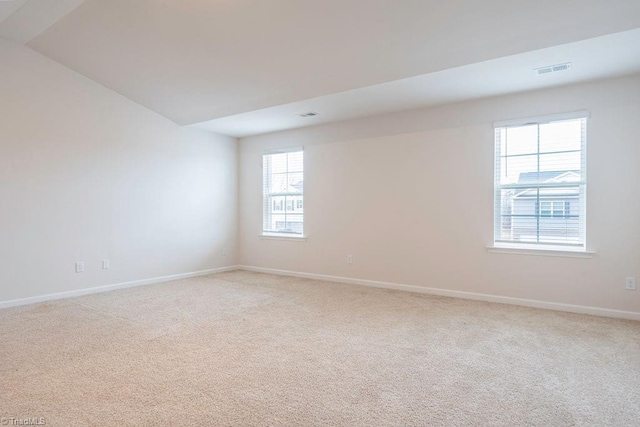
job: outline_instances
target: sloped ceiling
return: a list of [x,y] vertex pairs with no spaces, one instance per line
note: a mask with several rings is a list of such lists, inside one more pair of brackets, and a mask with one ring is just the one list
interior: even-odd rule
[[40,34],[56,22],[82,4],[86,0],[0,0],[0,37],[7,39],[15,43],[23,44]]
[[0,2],[0,24],[2,23],[12,15],[26,3],[26,0],[15,0],[11,1],[4,1]]
[[483,0],[321,0],[87,0],[27,42],[28,46],[182,125],[199,123],[417,76],[629,30],[640,28],[640,0]]

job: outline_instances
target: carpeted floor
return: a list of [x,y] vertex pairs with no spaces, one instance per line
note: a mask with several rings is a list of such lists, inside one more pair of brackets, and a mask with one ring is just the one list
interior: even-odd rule
[[0,311],[0,418],[43,418],[47,426],[226,426],[386,426],[437,425],[520,426],[640,426],[640,323],[540,310],[238,271]]

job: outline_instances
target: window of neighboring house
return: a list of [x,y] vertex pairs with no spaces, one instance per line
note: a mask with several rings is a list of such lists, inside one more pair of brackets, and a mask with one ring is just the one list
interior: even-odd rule
[[515,244],[554,245],[558,247],[585,248],[586,178],[586,129],[587,121],[585,112],[569,115],[559,116],[495,125],[495,209],[494,240],[495,246]]
[[570,213],[570,201],[542,201],[539,203],[540,209],[540,216],[544,217],[548,217],[559,218],[564,217]]
[[295,210],[295,206],[301,206],[303,199],[304,170],[303,153],[302,149],[294,149],[267,153],[263,155],[263,234],[269,235],[276,234],[295,236],[303,236],[303,213]]

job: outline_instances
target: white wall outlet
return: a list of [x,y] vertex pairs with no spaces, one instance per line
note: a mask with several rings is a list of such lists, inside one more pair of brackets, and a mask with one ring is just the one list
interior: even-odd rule
[[347,255],[346,260],[347,264],[351,264],[353,263],[353,259],[352,255]]
[[222,256],[224,257],[228,256],[228,249],[227,247],[223,247],[222,250]]
[[84,262],[76,262],[75,265],[75,269],[76,273],[83,273],[85,270],[85,266]]
[[110,260],[103,260],[102,263],[102,269],[105,270],[110,269]]
[[626,290],[636,291],[636,277],[627,277],[626,280]]

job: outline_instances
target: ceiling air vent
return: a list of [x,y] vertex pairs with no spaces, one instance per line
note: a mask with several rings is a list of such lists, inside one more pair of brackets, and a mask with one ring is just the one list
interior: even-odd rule
[[541,75],[548,74],[561,71],[565,71],[571,69],[572,64],[570,62],[568,63],[558,64],[539,68],[535,69],[534,70],[537,75]]
[[305,118],[317,116],[319,114],[316,112],[308,112],[306,113],[298,114],[299,117],[301,117]]

